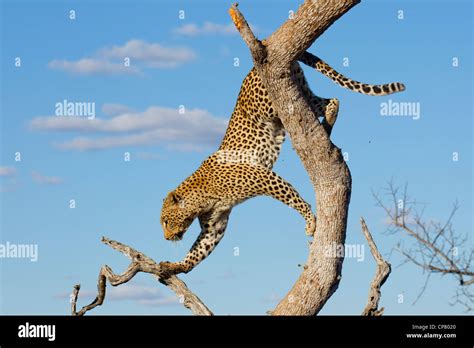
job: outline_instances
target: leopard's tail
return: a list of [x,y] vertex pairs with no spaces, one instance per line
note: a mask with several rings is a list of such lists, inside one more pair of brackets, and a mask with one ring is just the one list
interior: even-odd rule
[[405,85],[399,82],[379,85],[374,85],[362,83],[348,78],[338,72],[319,58],[308,52],[304,52],[298,60],[307,65],[317,70],[334,81],[334,82],[342,87],[364,94],[368,95],[381,96],[403,91],[405,90]]

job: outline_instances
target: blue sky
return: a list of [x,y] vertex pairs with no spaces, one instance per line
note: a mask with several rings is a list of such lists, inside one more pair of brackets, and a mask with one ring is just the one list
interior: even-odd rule
[[[81,305],[93,299],[99,267],[108,263],[117,273],[126,267],[128,259],[99,243],[102,234],[128,244],[158,260],[181,260],[199,233],[196,221],[182,241],[176,245],[164,240],[159,221],[162,198],[195,170],[218,145],[234,106],[240,84],[252,65],[248,51],[240,36],[233,31],[227,11],[230,1],[120,1],[1,1],[1,80],[0,243],[38,244],[38,260],[1,258],[0,312],[4,314],[68,314],[68,296],[74,284],[82,283]],[[310,86],[319,96],[340,98],[341,106],[332,141],[349,155],[348,163],[354,180],[347,233],[347,244],[365,245],[358,219],[364,216],[381,251],[396,267],[402,258],[391,250],[402,237],[385,235],[384,212],[376,207],[370,191],[380,189],[392,178],[401,185],[408,182],[410,195],[427,204],[427,218],[444,221],[455,199],[461,205],[453,223],[458,233],[472,234],[472,5],[469,0],[459,1],[363,1],[331,27],[310,50],[347,76],[369,83],[404,82],[408,89],[403,93],[385,97],[368,97],[342,89],[315,71],[305,69]],[[263,314],[274,306],[296,279],[307,256],[304,222],[298,214],[271,198],[259,197],[246,202],[233,210],[225,238],[210,257],[182,279],[217,314]],[[382,303],[388,314],[461,314],[462,308],[448,305],[456,287],[453,279],[433,276],[428,290],[416,305],[412,304],[424,282],[423,272],[409,264],[395,269],[383,289]],[[139,275],[129,285],[115,290],[95,314],[190,314],[175,301],[172,293],[146,275]],[[322,314],[359,314],[365,306],[369,284],[376,268],[366,246],[364,262],[349,257],[344,264],[342,282]],[[294,1],[240,1],[241,9],[262,39],[276,29],[295,8]],[[314,207],[316,203],[312,187],[288,140],[274,170],[293,184]],[[387,101],[420,103],[421,118],[380,116],[380,104]],[[56,104],[65,101],[95,103],[95,118],[55,116]],[[453,152],[459,153],[459,161],[452,161]],[[404,19],[397,19],[398,11],[403,9]],[[130,58],[130,66],[124,67],[124,57]],[[458,57],[459,66],[453,67],[453,58]],[[21,152],[21,161],[15,161],[16,152]],[[129,152],[131,161],[124,161],[125,152]],[[15,66],[15,58],[21,58],[21,66]],[[70,20],[70,11],[75,10],[75,19]],[[344,57],[349,59],[349,66],[343,66]],[[77,207],[69,208],[72,198]],[[178,18],[182,9],[186,18]],[[405,299],[398,303],[400,293]]]

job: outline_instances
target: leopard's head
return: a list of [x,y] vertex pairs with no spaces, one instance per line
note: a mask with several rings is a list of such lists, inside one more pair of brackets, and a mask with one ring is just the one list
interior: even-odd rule
[[161,217],[160,221],[164,231],[164,236],[166,240],[177,241],[182,239],[184,234],[192,223],[194,219],[187,204],[186,199],[183,195],[179,194],[175,191],[171,191],[164,200],[161,212]]

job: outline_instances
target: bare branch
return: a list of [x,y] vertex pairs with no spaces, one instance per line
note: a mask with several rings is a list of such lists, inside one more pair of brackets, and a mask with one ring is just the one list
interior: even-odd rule
[[391,270],[391,265],[383,257],[378,250],[378,249],[366,224],[365,220],[362,217],[361,220],[362,230],[369,245],[372,254],[377,264],[376,272],[371,284],[369,292],[369,297],[368,302],[362,314],[364,316],[379,316],[383,314],[384,308],[378,309],[378,305],[380,300],[381,292],[380,290],[382,286],[388,278],[390,274]]
[[229,8],[229,13],[236,27],[239,31],[242,37],[249,48],[253,57],[261,64],[264,62],[267,53],[265,47],[261,41],[256,38],[246,20],[238,9],[238,3],[234,3],[230,9]]
[[467,286],[473,284],[474,284],[474,278],[472,278],[472,279],[468,281],[464,281],[462,285]]
[[[455,233],[452,226],[452,221],[459,207],[457,201],[453,206],[452,210],[444,223],[423,220],[424,207],[419,213],[416,208],[417,201],[408,202],[406,185],[403,194],[404,205],[401,220],[397,208],[397,195],[398,189],[391,180],[388,185],[387,194],[395,208],[395,214],[392,214],[392,209],[383,202],[379,195],[374,194],[377,205],[383,208],[389,219],[389,224],[393,232],[398,233],[402,232],[413,241],[412,248],[402,247],[395,249],[405,257],[405,261],[409,262],[426,271],[427,277],[421,290],[414,303],[420,298],[426,289],[431,274],[450,275],[456,278],[462,288],[474,284],[474,269],[472,269],[472,258],[474,254],[474,249],[467,253],[458,251],[463,248],[467,248],[467,237],[463,237]],[[455,296],[456,302],[471,310],[474,306],[474,295],[465,289],[457,292]],[[410,216],[411,210],[415,211],[414,216]]]
[[313,44],[316,39],[321,35],[338,19],[361,1],[359,0],[338,0],[324,1],[306,0],[299,8],[295,14],[293,19],[289,19],[272,34],[268,39],[268,45],[273,47],[270,59],[279,62],[280,66],[288,65],[294,61]]
[[431,273],[428,273],[428,274],[422,287],[419,293],[415,299],[412,303],[413,305],[417,303],[420,298],[421,298],[425,291],[428,285],[429,281],[431,277]]
[[468,313],[469,312],[474,311],[474,304],[472,300],[474,296],[474,294],[470,292],[469,288],[467,287],[462,287],[457,290],[452,303],[449,304],[453,305],[458,304],[464,307],[464,312]]
[[116,286],[130,281],[137,273],[141,272],[150,273],[161,283],[165,285],[175,292],[178,297],[185,307],[189,309],[196,315],[214,315],[197,296],[189,290],[184,282],[174,275],[168,276],[162,269],[160,265],[144,254],[122,243],[103,237],[102,242],[125,255],[132,261],[124,273],[120,275],[115,274],[109,266],[105,265],[100,269],[98,280],[98,294],[92,303],[83,307],[80,311],[76,312],[76,306],[80,289],[80,285],[74,286],[71,302],[71,311],[73,316],[81,316],[96,307],[102,305],[106,295],[106,281],[108,280],[111,285]]

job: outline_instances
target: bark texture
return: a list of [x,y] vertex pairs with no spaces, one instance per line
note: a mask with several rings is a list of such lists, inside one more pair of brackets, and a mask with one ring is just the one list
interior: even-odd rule
[[272,315],[314,315],[318,313],[337,288],[341,277],[343,257],[328,255],[328,251],[335,245],[344,245],[346,233],[348,211],[351,192],[351,175],[339,148],[333,144],[308,103],[290,72],[291,65],[296,64],[296,59],[334,22],[356,4],[360,0],[347,0],[315,1],[307,0],[297,11],[294,18],[287,21],[265,41],[260,44],[253,34],[244,17],[235,3],[230,10],[232,19],[251,52],[256,67],[269,94],[271,100],[313,185],[317,199],[317,227],[306,265],[301,275],[291,289],[273,311]]

